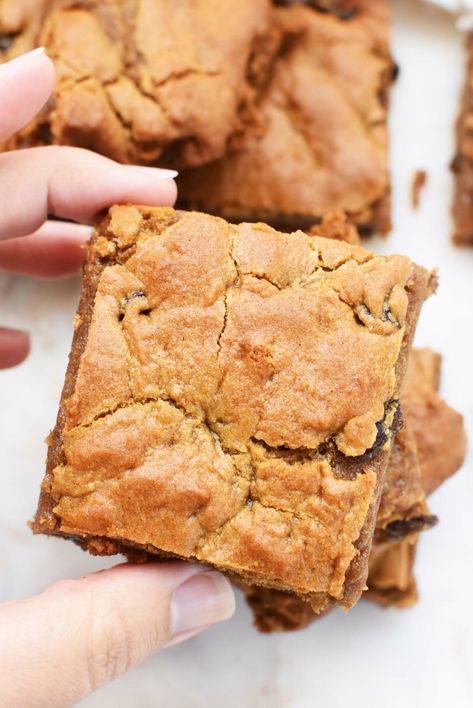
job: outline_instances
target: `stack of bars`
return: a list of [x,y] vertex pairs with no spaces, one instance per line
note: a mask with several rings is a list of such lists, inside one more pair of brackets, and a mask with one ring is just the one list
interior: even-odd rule
[[57,81],[53,96],[39,116],[4,149],[55,144],[89,148],[121,162],[178,168],[181,207],[197,212],[115,206],[99,225],[89,248],[73,346],[56,427],[50,437],[48,467],[33,528],[36,532],[68,537],[96,554],[122,553],[136,561],[170,556],[203,562],[225,571],[245,592],[261,631],[300,628],[336,605],[352,607],[363,594],[381,604],[410,605],[417,596],[412,571],[418,534],[436,524],[425,497],[460,467],[466,446],[461,417],[438,397],[440,357],[429,350],[410,351],[421,304],[436,287],[436,277],[402,256],[379,257],[360,247],[358,234],[390,231],[390,186],[387,121],[390,87],[398,72],[390,53],[390,15],[385,0],[178,0],[0,0],[0,53],[4,61],[42,44],[56,64]]

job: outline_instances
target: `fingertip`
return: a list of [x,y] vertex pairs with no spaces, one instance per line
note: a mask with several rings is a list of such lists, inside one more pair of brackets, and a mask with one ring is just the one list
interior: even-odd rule
[[26,125],[38,113],[48,100],[54,87],[55,79],[55,69],[54,64],[41,47],[16,58],[5,64],[0,66],[0,89],[2,93],[2,113],[0,117],[0,138],[6,138]]
[[20,55],[16,57],[3,66],[7,69],[26,71],[32,71],[34,66],[36,71],[41,71],[45,81],[49,81],[52,90],[56,76],[55,67],[53,62],[46,52],[45,47],[42,46]]
[[113,588],[116,596],[127,587],[139,588],[143,598],[149,593],[161,610],[161,618],[169,613],[165,623],[169,628],[169,634],[167,638],[160,637],[159,644],[155,646],[155,650],[179,643],[217,623],[230,619],[234,615],[236,605],[233,587],[228,578],[214,569],[198,564],[191,564],[180,561],[158,562],[139,564],[120,564],[107,570],[85,576],[80,582],[90,585]]
[[29,334],[23,331],[6,328],[0,328],[0,369],[11,368],[20,364],[26,359],[30,351],[30,339]]
[[56,81],[56,69],[53,61],[45,51],[44,48],[39,48],[43,50],[38,53],[34,59],[36,63],[41,69],[44,82],[44,90],[48,92],[47,100],[52,92]]

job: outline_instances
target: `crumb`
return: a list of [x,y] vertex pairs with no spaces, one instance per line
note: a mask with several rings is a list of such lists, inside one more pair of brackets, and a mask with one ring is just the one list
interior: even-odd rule
[[428,176],[426,170],[417,170],[413,176],[411,190],[411,198],[412,208],[416,210],[419,206],[421,193],[426,184]]

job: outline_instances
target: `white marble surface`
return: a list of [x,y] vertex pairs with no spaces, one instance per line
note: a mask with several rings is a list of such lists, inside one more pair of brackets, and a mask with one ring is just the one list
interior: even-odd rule
[[[82,703],[85,708],[286,708],[424,708],[466,708],[473,705],[473,607],[471,602],[473,542],[473,462],[471,452],[463,471],[433,496],[431,506],[442,522],[421,540],[417,571],[422,601],[418,606],[406,611],[382,610],[363,602],[347,615],[337,611],[300,634],[264,637],[252,630],[249,612],[240,598],[235,619],[185,644],[148,660],[142,666]],[[470,368],[473,351],[473,251],[458,251],[449,243],[451,180],[447,165],[453,153],[453,125],[462,76],[461,40],[449,15],[409,0],[393,0],[395,15],[394,47],[402,72],[393,96],[392,127],[392,160],[394,176],[395,231],[387,241],[374,244],[380,251],[404,251],[425,265],[442,267],[440,294],[426,306],[417,340],[420,345],[430,345],[445,353],[443,391],[448,401],[464,412],[473,441],[473,376]],[[0,598],[6,599],[35,593],[52,580],[104,566],[112,562],[92,559],[68,542],[31,536],[25,523],[34,511],[45,453],[44,438],[53,424],[70,342],[72,318],[78,295],[78,281],[45,284],[0,274],[0,323],[24,327],[33,333],[33,354],[22,367],[0,374],[0,474],[3,482],[0,503]],[[413,170],[427,168],[430,177],[418,212],[412,212],[408,201]]]

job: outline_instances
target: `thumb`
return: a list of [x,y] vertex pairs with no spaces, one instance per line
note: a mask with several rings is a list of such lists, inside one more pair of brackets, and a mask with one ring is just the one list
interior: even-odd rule
[[26,600],[14,601],[0,606],[0,705],[4,708],[20,706],[24,708],[69,706],[126,671],[157,650],[184,640],[205,629],[211,624],[229,618],[234,612],[234,597],[229,581],[219,573],[201,567],[178,562],[138,565],[122,565],[75,580],[59,581],[37,596]]

